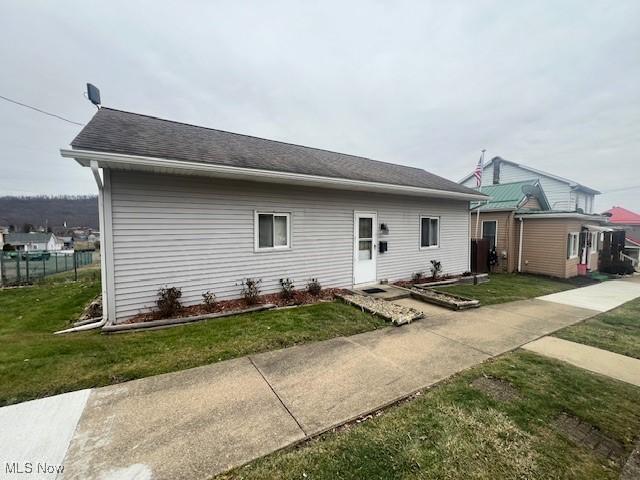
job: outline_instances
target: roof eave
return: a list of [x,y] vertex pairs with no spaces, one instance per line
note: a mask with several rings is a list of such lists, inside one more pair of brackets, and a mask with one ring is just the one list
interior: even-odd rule
[[75,159],[81,166],[89,167],[91,161],[97,162],[99,168],[111,168],[125,170],[137,170],[188,175],[205,176],[272,183],[300,185],[348,190],[377,192],[416,196],[444,198],[468,201],[488,199],[487,195],[451,191],[376,182],[319,176],[279,171],[246,168],[162,158],[129,155],[107,152],[101,152],[90,150],[60,149],[62,157]]
[[563,218],[585,220],[591,220],[591,221],[607,223],[607,217],[599,215],[592,215],[575,212],[553,212],[520,212],[516,214],[516,218],[530,219],[549,218]]

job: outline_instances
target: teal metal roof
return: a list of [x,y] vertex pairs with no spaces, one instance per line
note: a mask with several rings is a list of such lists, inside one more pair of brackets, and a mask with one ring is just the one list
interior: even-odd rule
[[[487,195],[491,198],[489,202],[485,203],[480,203],[483,210],[516,210],[524,198],[525,194],[522,189],[523,186],[534,186],[538,184],[538,180],[532,180],[483,186],[475,189]],[[471,202],[471,210],[479,205],[479,202]]]

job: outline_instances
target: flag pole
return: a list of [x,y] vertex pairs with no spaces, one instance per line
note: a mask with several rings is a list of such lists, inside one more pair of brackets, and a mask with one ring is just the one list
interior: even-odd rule
[[[484,149],[483,148],[481,155],[481,163],[482,169],[480,178],[479,193],[482,193],[482,182],[484,175],[484,155],[486,150]],[[475,237],[477,240],[478,236],[479,224],[481,203],[479,201],[477,208],[477,215],[475,233]]]

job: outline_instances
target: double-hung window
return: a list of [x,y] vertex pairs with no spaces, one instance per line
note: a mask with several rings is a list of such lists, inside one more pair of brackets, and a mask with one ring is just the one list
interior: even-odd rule
[[568,235],[568,246],[567,248],[568,258],[572,259],[578,257],[579,249],[579,232],[573,232]]
[[420,248],[435,248],[439,247],[439,217],[434,217],[420,216]]
[[285,249],[290,248],[290,213],[266,212],[256,212],[255,217],[255,248],[257,251],[262,250]]

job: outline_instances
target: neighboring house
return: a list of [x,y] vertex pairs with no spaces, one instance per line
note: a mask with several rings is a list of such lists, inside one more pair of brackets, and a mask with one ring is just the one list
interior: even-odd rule
[[5,241],[4,243],[4,239],[5,235],[9,233],[9,227],[1,226],[0,227],[0,251],[2,251]]
[[[600,192],[571,180],[538,170],[525,165],[502,159],[501,157],[495,157],[484,165],[483,178],[483,189],[486,185],[509,183],[530,180],[538,180],[547,197],[551,210],[564,211],[581,211],[590,215],[594,210],[594,199]],[[458,182],[471,188],[476,188],[476,180],[472,172]]]
[[602,214],[609,217],[609,221],[612,226],[625,230],[625,246],[624,253],[631,258],[634,265],[637,269],[640,263],[640,215],[634,212],[619,206],[614,206]]
[[551,211],[548,198],[541,186],[541,182],[537,180],[524,181],[484,186],[481,191],[491,197],[488,202],[473,203],[470,218],[470,229],[472,238],[483,238],[488,241],[490,249],[495,247],[499,263],[493,269],[509,272],[519,271],[566,278],[578,275],[579,271],[598,270],[598,252],[601,242],[600,233],[609,229],[600,225],[607,220],[603,216],[585,214],[578,212]]
[[72,250],[74,247],[74,242],[72,237],[70,236],[61,236],[63,237],[59,237],[63,244],[63,248],[66,250]]
[[28,233],[9,233],[4,236],[4,243],[12,245],[17,251],[58,251],[63,249],[63,243],[53,233],[32,232]]
[[160,286],[180,286],[184,305],[202,303],[202,294],[210,289],[221,299],[240,297],[242,278],[261,278],[264,293],[279,291],[279,278],[291,278],[299,289],[311,278],[318,278],[324,287],[342,287],[408,278],[414,271],[428,271],[430,260],[441,260],[445,274],[456,274],[469,270],[469,201],[487,198],[472,190],[417,168],[407,167],[339,153],[205,128],[102,107],[72,142],[72,150],[62,150],[62,156],[76,159],[83,166],[91,167],[99,189],[99,201],[104,304],[109,322],[120,322],[154,305]]

